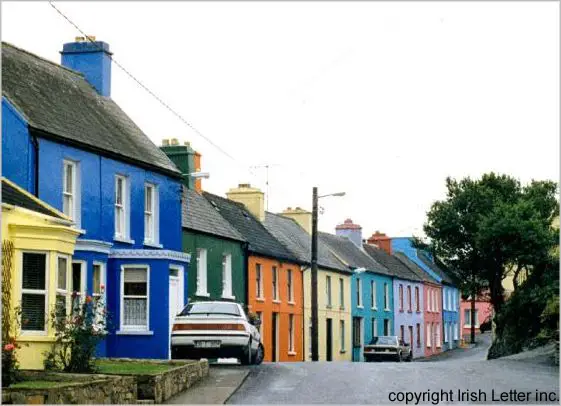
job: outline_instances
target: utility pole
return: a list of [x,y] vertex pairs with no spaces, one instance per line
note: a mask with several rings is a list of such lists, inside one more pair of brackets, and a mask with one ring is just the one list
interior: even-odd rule
[[318,278],[317,255],[318,233],[318,194],[317,187],[313,187],[312,219],[311,263],[311,302],[312,324],[311,329],[312,361],[319,361],[318,328]]

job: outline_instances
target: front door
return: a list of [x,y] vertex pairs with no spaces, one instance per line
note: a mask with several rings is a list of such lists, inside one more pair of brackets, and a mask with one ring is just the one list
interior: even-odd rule
[[176,315],[182,310],[183,306],[182,294],[181,283],[180,285],[181,279],[180,270],[176,268],[170,268],[169,273],[169,327],[170,335]]
[[328,318],[326,320],[326,360],[328,361],[332,361],[332,319]]
[[272,351],[271,349],[272,355],[272,362],[277,362],[278,360],[277,354],[278,348],[278,313],[274,312],[272,314]]
[[352,338],[353,344],[352,342],[353,347],[352,351],[353,361],[357,362],[362,360],[362,356],[363,350],[362,351],[363,343],[363,339],[362,318],[358,317],[353,317],[353,328],[352,332],[353,336]]

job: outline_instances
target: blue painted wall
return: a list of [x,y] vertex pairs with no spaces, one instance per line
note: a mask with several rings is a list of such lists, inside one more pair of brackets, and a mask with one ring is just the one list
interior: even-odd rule
[[407,237],[399,237],[397,238],[392,238],[391,241],[392,252],[402,252],[406,255],[433,278],[437,280],[440,284],[442,279],[442,278],[433,271],[417,257],[417,251],[412,245],[411,238]]
[[[425,352],[425,333],[423,313],[424,305],[424,292],[422,283],[406,280],[393,278],[394,317],[395,335],[401,336],[400,326],[405,326],[405,341],[409,342],[409,334],[408,327],[413,326],[413,343],[411,343],[414,358],[423,357]],[[412,311],[408,312],[408,303],[407,286],[411,286],[412,304]],[[403,286],[403,311],[400,310],[399,285]],[[419,292],[419,307],[420,311],[416,312],[415,287],[417,287]],[[417,324],[420,324],[420,348],[417,344]]]
[[[448,342],[444,342],[446,336],[444,330],[442,336],[443,338],[443,350],[449,350],[458,347],[459,343],[461,327],[460,324],[460,298],[459,291],[457,288],[447,285],[443,285],[443,301],[442,306],[443,312],[443,329],[448,329]],[[455,298],[455,301],[446,298]],[[454,330],[458,330],[455,336]]]
[[76,42],[64,44],[61,59],[64,66],[82,73],[90,84],[103,96],[110,97],[111,81],[111,61],[109,47],[107,43],[99,41],[93,42],[88,41],[86,42]]
[[[394,325],[394,301],[393,297],[392,278],[388,276],[366,271],[362,272],[354,273],[351,279],[351,317],[359,317],[363,319],[363,344],[369,343],[372,339],[372,319],[375,318],[377,325],[377,335],[380,336],[384,334],[384,320],[390,320],[390,335],[395,334]],[[353,361],[363,361],[362,347],[353,347]],[[357,294],[357,280],[361,280],[362,292],[362,307],[358,307]],[[376,291],[376,309],[373,309],[371,297],[371,282],[375,281]],[[389,300],[389,310],[385,310],[384,305],[384,284],[388,284]],[[351,333],[354,334],[354,327]],[[353,336],[353,345],[355,340]]]
[[5,176],[18,185],[31,193],[35,194],[35,175],[34,171],[35,151],[28,129],[26,120],[5,97],[2,97],[2,176]]

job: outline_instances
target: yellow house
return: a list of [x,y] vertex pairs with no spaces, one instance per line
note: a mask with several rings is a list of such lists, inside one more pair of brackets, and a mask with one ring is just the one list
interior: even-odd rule
[[5,178],[2,178],[2,284],[3,314],[2,318],[3,328],[9,323],[12,333],[16,331],[16,309],[21,309],[21,325],[18,330],[16,339],[22,346],[16,352],[21,369],[43,369],[44,352],[48,351],[54,341],[54,332],[49,321],[49,315],[57,302],[64,301],[68,309],[70,305],[70,293],[67,287],[71,286],[71,261],[77,237],[82,232],[73,227],[72,220]]

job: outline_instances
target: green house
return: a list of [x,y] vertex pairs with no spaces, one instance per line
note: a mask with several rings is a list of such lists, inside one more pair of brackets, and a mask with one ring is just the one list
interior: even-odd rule
[[195,161],[201,157],[188,145],[175,145],[160,147],[180,169],[183,173],[182,208],[182,250],[190,254],[192,259],[187,282],[187,289],[189,301],[198,300],[231,300],[243,304],[247,304],[247,271],[246,240],[222,216],[219,212],[202,194],[199,182],[194,182],[189,174],[199,170],[198,166],[200,162]]

